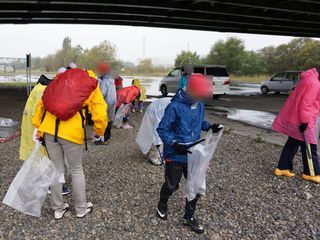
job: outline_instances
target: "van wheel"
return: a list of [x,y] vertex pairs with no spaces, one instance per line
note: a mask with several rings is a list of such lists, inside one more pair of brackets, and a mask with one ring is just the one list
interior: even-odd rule
[[262,94],[267,94],[269,90],[268,89],[266,86],[262,86],[261,89]]
[[165,85],[162,85],[160,89],[162,96],[165,97],[168,95],[167,88]]
[[213,95],[213,99],[220,99],[221,95]]

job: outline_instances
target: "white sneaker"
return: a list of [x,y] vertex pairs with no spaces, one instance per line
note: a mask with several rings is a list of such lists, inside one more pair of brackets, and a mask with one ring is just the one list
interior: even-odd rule
[[85,209],[84,213],[78,213],[75,215],[79,218],[84,218],[88,213],[92,212],[93,208],[93,204],[91,202],[87,202],[86,205],[86,211]]
[[132,129],[133,127],[128,124],[126,124],[121,127],[124,129]]
[[66,203],[64,203],[64,205],[62,209],[56,210],[54,212],[54,216],[55,220],[57,220],[62,219],[67,211],[69,211],[69,209],[70,209],[68,204]]
[[157,166],[161,165],[161,161],[157,158],[150,158],[149,161],[150,163]]
[[132,109],[132,113],[135,113],[137,111],[134,109]]

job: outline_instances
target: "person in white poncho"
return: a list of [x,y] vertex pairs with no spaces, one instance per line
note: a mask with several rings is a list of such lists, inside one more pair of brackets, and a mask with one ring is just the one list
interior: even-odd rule
[[136,141],[140,148],[142,152],[148,156],[149,162],[155,165],[161,165],[161,160],[156,148],[158,146],[162,144],[162,142],[156,130],[164,114],[165,109],[170,102],[172,98],[162,98],[156,100],[149,105],[145,113],[141,124],[139,130]]

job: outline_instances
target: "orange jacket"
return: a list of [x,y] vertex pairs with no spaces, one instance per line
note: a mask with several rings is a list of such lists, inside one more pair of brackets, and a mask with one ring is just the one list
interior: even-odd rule
[[117,96],[116,107],[119,108],[122,104],[127,103],[127,104],[131,103],[139,96],[140,92],[140,88],[134,85],[132,86],[126,87],[118,90],[117,92]]

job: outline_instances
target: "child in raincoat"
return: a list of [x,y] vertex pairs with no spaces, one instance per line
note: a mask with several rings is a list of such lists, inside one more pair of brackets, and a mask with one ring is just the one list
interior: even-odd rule
[[141,151],[148,156],[149,162],[155,165],[161,165],[161,160],[158,152],[156,148],[159,148],[162,142],[156,130],[164,114],[165,109],[170,102],[172,98],[161,98],[152,102],[147,108],[141,123],[136,140],[136,141],[139,146]]
[[[296,174],[293,173],[293,159],[299,148],[301,148],[303,164],[303,171],[302,178],[305,180],[320,183],[320,170],[317,152],[317,120],[320,109],[320,88],[319,75],[316,69],[313,68],[301,73],[301,78],[299,82],[292,93],[288,98],[275,120],[271,128],[276,131],[284,134],[289,137],[282,151],[278,165],[274,172],[278,176],[292,177]],[[311,155],[309,158],[307,154],[308,149],[311,150]]]
[[[140,97],[141,89],[138,87],[134,85],[126,87],[125,87],[117,91],[116,111],[117,112],[118,112],[122,105],[126,105],[131,106],[134,101],[138,98]],[[126,129],[130,129],[133,127],[128,124],[128,113],[127,111],[123,118],[123,122],[121,128]],[[129,111],[130,110],[129,108],[131,107],[128,107]],[[116,112],[116,115],[117,117],[117,113]]]
[[[27,100],[23,113],[21,128],[21,132],[20,153],[20,158],[21,160],[25,160],[28,158],[35,146],[35,142],[33,140],[34,127],[32,123],[32,117],[35,111],[38,102],[40,101],[44,91],[47,86],[52,80],[43,75],[41,75],[37,83],[32,90]],[[43,146],[41,149],[42,153],[46,155],[46,151]]]
[[118,91],[118,90],[123,88],[123,80],[119,74],[116,74],[114,78],[115,82],[116,91]]
[[135,100],[133,103],[133,107],[132,112],[135,112],[136,110],[136,109],[141,113],[143,112],[144,108],[144,103],[142,103],[146,100],[147,100],[146,90],[141,84],[140,80],[139,79],[135,79],[132,81],[132,85],[139,87],[141,91],[140,98],[138,100],[137,108],[135,105]]
[[[172,99],[170,103],[165,110],[164,115],[157,129],[157,131],[164,145],[164,149],[163,153],[165,162],[165,181],[161,189],[157,212],[158,217],[163,220],[167,219],[168,199],[179,187],[179,183],[183,174],[187,179],[188,163],[188,145],[199,140],[201,136],[201,131],[209,131],[211,128],[213,133],[219,132],[223,128],[218,124],[211,124],[204,119],[204,104],[202,100],[212,96],[212,84],[203,74],[192,74],[188,80],[186,91],[180,89]],[[197,221],[194,216],[196,205],[200,197],[199,193],[193,200],[189,201],[186,198],[185,213],[183,219],[183,224],[190,227],[194,231],[198,233],[203,233],[204,229]]]
[[109,122],[103,137],[101,137],[96,141],[94,141],[94,143],[99,144],[108,144],[111,137],[111,133],[112,125],[115,115],[116,105],[116,89],[114,81],[110,75],[111,71],[111,66],[107,63],[100,63],[97,67],[97,71],[99,74],[100,84],[99,82],[100,89],[105,100],[108,106],[107,112],[108,120]]

